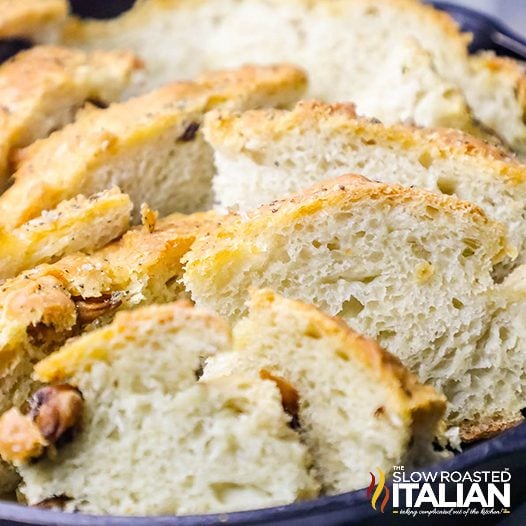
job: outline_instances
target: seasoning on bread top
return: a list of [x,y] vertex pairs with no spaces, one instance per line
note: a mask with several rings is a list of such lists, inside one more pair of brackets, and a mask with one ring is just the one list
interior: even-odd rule
[[489,216],[507,224],[511,244],[516,248],[516,258],[507,262],[503,270],[526,261],[526,166],[506,150],[456,130],[448,129],[423,129],[408,125],[386,125],[377,121],[358,116],[352,104],[327,104],[315,101],[299,102],[292,111],[270,109],[235,112],[225,110],[212,112],[205,119],[204,130],[205,138],[213,146],[217,171],[213,182],[215,201],[220,208],[238,207],[245,210],[301,190],[317,182],[350,172],[355,172],[379,181],[423,188],[478,204]]
[[[189,3],[176,0],[151,0],[136,3],[134,8],[114,20],[96,21],[71,20],[66,26],[64,42],[89,49],[100,47],[107,49],[126,47],[140,53],[148,63],[148,88],[170,81],[174,72],[183,78],[209,68],[231,67],[248,62],[263,64],[284,61],[294,63],[305,69],[310,79],[309,96],[328,102],[354,101],[360,112],[372,117],[410,119],[420,125],[460,127],[469,132],[486,129],[495,133],[517,152],[526,155],[526,124],[523,118],[526,102],[523,88],[526,71],[520,62],[509,59],[505,68],[500,60],[483,54],[472,57],[467,51],[471,36],[463,33],[450,15],[420,1],[408,0],[228,0],[217,2],[212,0]],[[172,49],[173,53],[159,53],[159,49]]]
[[45,137],[74,120],[76,111],[88,100],[104,106],[118,99],[131,80],[133,72],[141,66],[140,60],[128,51],[96,51],[91,53],[55,46],[39,46],[22,52],[0,66],[0,98],[2,102],[0,109],[0,192],[5,189],[15,164],[14,156],[16,149],[28,146],[36,140]]
[[66,255],[81,251],[89,252],[101,248],[124,233],[130,227],[130,216],[133,205],[127,195],[120,192],[117,187],[87,198],[80,196],[70,200],[61,202],[57,208],[49,212],[44,212],[39,216],[11,231],[0,228],[0,281],[13,277],[22,271],[43,263],[51,263]]
[[142,303],[161,303],[175,300],[186,296],[180,281],[182,274],[181,258],[194,242],[196,236],[207,231],[217,220],[216,214],[211,212],[185,216],[176,214],[159,221],[152,232],[141,226],[129,231],[120,239],[90,255],[80,253],[67,256],[53,264],[44,264],[8,280],[0,286],[0,386],[0,413],[12,406],[21,407],[29,395],[38,385],[31,377],[33,365],[42,358],[62,345],[68,338],[86,330],[98,327],[110,322],[118,309],[132,308]]
[[171,84],[146,95],[110,105],[107,109],[90,108],[82,112],[75,121],[47,138],[36,142],[22,151],[14,183],[0,198],[0,223],[7,228],[14,228],[35,217],[43,210],[53,209],[63,200],[82,194],[88,196],[116,185],[130,196],[135,206],[134,217],[138,222],[141,204],[145,202],[162,216],[172,212],[191,212],[206,208],[211,197],[211,181],[214,170],[211,149],[203,139],[199,129],[205,112],[215,108],[245,109],[269,106],[283,106],[295,102],[302,94],[306,84],[305,74],[293,66],[279,65],[265,67],[247,66],[232,71],[210,72],[193,81]]

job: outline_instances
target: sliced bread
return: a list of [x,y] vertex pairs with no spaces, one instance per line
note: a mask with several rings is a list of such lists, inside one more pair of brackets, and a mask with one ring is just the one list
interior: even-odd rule
[[50,212],[44,212],[38,217],[11,231],[0,230],[0,281],[14,276],[20,272],[42,263],[51,263],[65,255],[81,251],[91,251],[101,248],[124,233],[129,228],[131,212],[133,205],[127,195],[115,188],[87,198],[82,196],[66,201],[61,202],[57,208]]
[[117,185],[130,196],[135,206],[134,217],[137,222],[140,215],[139,206],[145,201],[162,216],[175,211],[190,212],[205,208],[211,196],[211,181],[214,169],[211,149],[203,139],[199,128],[204,114],[214,108],[244,109],[268,106],[284,106],[297,100],[304,90],[306,79],[301,71],[290,66],[257,67],[246,66],[238,70],[205,74],[193,82],[183,82],[170,85],[143,96],[112,105],[106,109],[91,108],[82,112],[75,122],[23,150],[13,184],[0,198],[0,223],[7,228],[14,228],[35,217],[43,210],[52,209],[65,199],[69,199],[79,194],[89,195]]
[[[23,481],[19,491],[31,506],[60,495],[64,509],[94,513],[149,515],[198,513],[232,511],[284,504],[317,495],[318,485],[309,474],[309,457],[297,434],[288,425],[290,418],[284,411],[279,390],[273,382],[236,376],[203,382],[197,380],[202,360],[231,346],[229,326],[213,315],[176,303],[119,313],[112,324],[74,340],[36,367],[37,378],[44,382],[67,383],[81,391],[83,402],[81,425],[70,444],[57,445],[55,455],[28,463],[19,462]],[[47,396],[32,414],[36,423],[46,408]]]
[[185,284],[197,306],[210,308],[231,319],[238,319],[245,314],[248,287],[270,287],[284,296],[315,304],[330,315],[339,315],[355,329],[373,338],[394,354],[424,382],[433,385],[449,399],[448,425],[462,425],[467,422],[499,421],[501,427],[516,422],[526,401],[519,391],[500,390],[506,383],[522,385],[524,377],[522,359],[526,334],[513,332],[507,336],[517,344],[509,354],[498,338],[487,340],[483,337],[496,314],[494,303],[499,296],[499,287],[493,280],[493,268],[506,257],[509,249],[504,226],[487,218],[480,208],[451,196],[438,195],[427,191],[373,182],[358,176],[343,176],[322,183],[288,199],[271,203],[245,215],[233,214],[207,236],[201,236],[186,255]]
[[15,149],[27,146],[36,140],[45,137],[73,120],[77,110],[88,100],[104,106],[119,98],[131,79],[133,71],[140,67],[140,62],[132,53],[117,51],[105,52],[101,51],[90,53],[54,46],[39,46],[19,54],[0,66],[0,98],[2,102],[0,109],[0,191],[5,190],[12,167],[12,157]]
[[321,180],[353,172],[384,182],[424,188],[447,195],[454,194],[461,199],[480,205],[490,217],[508,225],[510,240],[517,252],[513,264],[526,263],[526,167],[502,149],[455,130],[417,128],[407,125],[384,125],[379,122],[357,116],[354,106],[349,104],[330,105],[317,102],[301,102],[292,111],[276,110],[260,110],[235,113],[226,111],[213,112],[206,117],[204,128],[205,137],[214,148],[217,173],[213,182],[216,203],[222,209],[235,206],[246,210],[305,188]]
[[[468,55],[469,35],[463,34],[450,16],[422,2],[412,0],[232,0],[187,3],[175,0],[152,0],[137,3],[134,8],[116,19],[108,21],[71,21],[66,27],[64,43],[87,48],[101,47],[110,49],[124,47],[141,53],[148,63],[149,75],[146,86],[159,85],[178,76],[191,76],[210,67],[233,67],[248,61],[261,64],[284,61],[298,64],[306,70],[310,79],[310,97],[330,102],[354,101],[361,113],[368,111],[369,116],[378,117],[387,110],[400,113],[399,119],[408,117],[419,124],[454,125],[470,131],[477,124],[466,114],[464,100],[484,126],[492,129],[518,152],[526,153],[526,127],[523,116],[526,103],[522,87],[526,77],[520,62],[509,61],[510,68],[495,67],[495,62]],[[171,49],[171,53],[160,53],[158,49]]]
[[204,232],[215,220],[214,214],[199,214],[188,217],[177,215],[159,221],[152,232],[143,226],[126,233],[123,238],[90,255],[82,254],[70,255],[51,265],[42,265],[6,281],[0,288],[0,412],[12,406],[21,407],[36,385],[31,377],[32,365],[62,345],[67,338],[108,323],[118,309],[132,308],[142,303],[167,302],[186,296],[179,281],[182,274],[181,257],[189,248],[199,232]]
[[58,38],[68,13],[68,0],[0,0],[0,38],[4,39],[17,38],[27,38],[33,42],[42,43],[55,42]]
[[445,399],[429,387],[419,384],[416,378],[405,369],[399,360],[382,349],[374,342],[352,331],[341,320],[327,316],[313,306],[283,298],[266,289],[252,292],[249,307],[249,315],[234,328],[234,352],[219,353],[207,359],[202,378],[207,379],[227,374],[248,374],[274,379],[280,385],[292,385],[296,392],[297,426],[313,457],[317,476],[325,493],[334,494],[365,487],[370,480],[369,471],[379,468],[389,475],[396,464],[414,468],[416,462],[427,463],[438,456],[432,449],[432,443],[439,432],[438,424],[445,410]]

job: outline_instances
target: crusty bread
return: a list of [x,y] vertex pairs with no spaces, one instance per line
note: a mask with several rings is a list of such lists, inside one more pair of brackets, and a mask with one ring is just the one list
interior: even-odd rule
[[272,381],[234,377],[202,382],[196,379],[203,358],[230,347],[230,328],[214,315],[196,310],[186,304],[169,304],[119,313],[111,325],[78,338],[36,366],[36,375],[41,381],[66,382],[78,388],[85,400],[81,428],[70,444],[58,446],[56,456],[20,466],[24,481],[20,490],[30,505],[58,495],[69,497],[64,509],[98,513],[125,514],[181,514],[230,511],[284,504],[303,498],[317,496],[318,486],[308,472],[308,455],[297,434],[287,425],[290,419],[283,410],[279,390]]
[[53,264],[44,264],[6,281],[0,288],[0,355],[2,366],[0,370],[0,413],[12,405],[20,408],[35,385],[31,377],[32,366],[47,354],[57,349],[68,337],[109,322],[119,308],[131,308],[142,303],[173,301],[185,295],[179,280],[182,274],[181,258],[190,247],[199,232],[203,232],[217,220],[213,213],[190,216],[175,215],[158,222],[152,233],[146,227],[138,227],[126,233],[123,238],[92,254],[76,254],[67,256]]
[[325,492],[332,494],[353,490],[366,486],[370,479],[369,471],[378,467],[388,475],[396,465],[414,466],[415,456],[422,464],[437,456],[431,448],[438,431],[437,425],[445,410],[445,399],[429,387],[421,385],[396,358],[383,350],[374,342],[352,331],[340,320],[327,316],[312,306],[285,299],[268,290],[252,292],[249,307],[249,316],[234,327],[234,352],[220,353],[208,359],[204,369],[203,379],[207,379],[227,374],[249,374],[283,378],[296,389],[298,397],[298,426],[314,460],[316,472]]
[[[403,122],[414,122],[421,126],[425,126],[457,128],[484,138],[489,137],[488,132],[475,121],[462,90],[450,79],[444,77],[437,69],[434,57],[414,38],[399,40],[390,50],[388,59],[382,67],[381,74],[372,75],[366,88],[354,97],[362,114],[372,116],[387,124]],[[341,97],[334,100],[345,100]]]
[[526,262],[526,167],[505,151],[458,131],[442,129],[421,129],[405,125],[386,126],[376,121],[358,117],[353,106],[349,104],[330,105],[316,102],[301,102],[292,111],[262,110],[239,112],[220,111],[211,113],[205,121],[204,130],[205,137],[215,150],[216,173],[213,184],[216,203],[222,208],[237,206],[245,210],[305,188],[316,182],[353,171],[379,181],[426,188],[438,193],[451,194],[480,205],[489,216],[508,225],[510,241],[518,249],[516,263]]
[[488,219],[478,207],[450,196],[441,196],[422,190],[372,182],[357,176],[343,176],[325,182],[283,201],[270,203],[245,216],[233,215],[209,235],[200,237],[186,256],[185,284],[197,306],[211,308],[231,319],[237,319],[246,312],[245,302],[249,286],[270,287],[284,296],[315,304],[331,315],[339,315],[355,329],[375,339],[395,355],[424,382],[436,386],[449,399],[448,420],[450,425],[493,419],[515,422],[525,402],[517,389],[512,397],[503,384],[521,384],[524,380],[522,359],[526,334],[511,332],[506,338],[517,343],[513,352],[507,353],[507,345],[501,346],[503,335],[487,340],[484,336],[496,314],[493,302],[501,299],[492,275],[494,266],[506,257],[508,246],[504,226]]
[[524,63],[508,58],[495,56],[492,52],[484,52],[470,58],[471,74],[474,82],[465,82],[466,94],[476,112],[477,118],[489,128],[497,131],[502,138],[522,159],[526,159],[526,67]]
[[191,212],[205,207],[210,199],[213,170],[212,150],[203,139],[199,127],[204,113],[214,108],[246,109],[268,106],[282,106],[296,101],[304,91],[306,79],[301,71],[289,65],[259,67],[246,66],[234,71],[211,72],[200,77],[194,82],[181,82],[164,87],[146,95],[121,103],[112,104],[109,108],[84,110],[74,123],[23,150],[14,183],[0,198],[0,223],[7,228],[14,228],[40,214],[41,210],[52,209],[62,200],[71,198],[79,194],[89,195],[117,185],[130,196],[135,205],[134,217],[138,221],[140,205],[145,201],[162,216],[175,211]]
[[14,149],[27,146],[37,139],[45,137],[73,120],[76,111],[88,100],[105,105],[119,98],[130,81],[133,71],[141,65],[139,61],[132,53],[119,51],[86,53],[81,51],[52,46],[39,46],[19,54],[0,66],[0,98],[2,102],[0,109],[0,192],[6,187],[10,173],[10,162]]
[[27,38],[34,42],[42,42],[49,43],[57,40],[68,13],[68,4],[67,0],[0,0],[0,38],[4,39],[9,38]]
[[11,231],[0,230],[0,280],[12,277],[23,270],[31,268],[41,263],[51,263],[65,255],[80,251],[92,251],[104,246],[121,235],[129,228],[131,211],[133,206],[128,196],[115,188],[87,198],[82,196],[60,203],[58,207],[50,212],[44,212],[38,217]]
[[510,68],[501,68],[483,59],[469,57],[467,47],[470,37],[462,33],[450,16],[418,1],[412,0],[235,0],[188,2],[177,0],[150,0],[137,3],[132,10],[111,21],[71,21],[65,31],[64,42],[86,48],[102,47],[107,48],[124,47],[142,53],[149,66],[147,86],[158,85],[179,76],[192,76],[207,68],[232,67],[248,61],[262,64],[279,61],[289,61],[305,68],[310,77],[310,97],[330,102],[354,101],[360,111],[374,117],[400,110],[400,118],[409,117],[419,124],[467,126],[469,132],[476,125],[466,112],[465,100],[476,118],[503,138],[517,151],[526,153],[526,126],[521,117],[526,106],[523,87],[525,74],[518,62],[510,61]]
[[[188,216],[175,214],[157,222],[152,231],[146,227],[138,227],[127,232],[122,238],[91,255],[81,254],[70,255],[53,264],[41,265],[5,282],[0,289],[0,413],[12,406],[22,407],[30,393],[39,385],[31,376],[34,364],[61,346],[68,337],[109,323],[118,309],[132,308],[140,304],[171,301],[187,296],[179,281],[182,275],[181,258],[190,247],[198,233],[207,231],[217,220],[215,213],[201,213]],[[13,490],[16,479],[6,465],[0,461],[0,487],[6,491]]]

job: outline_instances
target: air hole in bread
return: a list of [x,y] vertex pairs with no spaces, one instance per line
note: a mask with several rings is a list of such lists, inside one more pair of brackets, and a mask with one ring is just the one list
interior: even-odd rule
[[378,334],[378,339],[382,341],[384,341],[393,337],[396,336],[396,331],[392,330],[380,330]]
[[433,163],[433,159],[431,154],[429,152],[425,151],[419,156],[418,160],[421,165],[426,169],[430,168]]
[[453,298],[452,300],[452,304],[454,308],[459,310],[463,308],[464,306],[463,302],[456,298]]
[[350,317],[354,317],[358,315],[364,308],[364,306],[355,296],[351,296],[349,299],[342,304],[342,308],[340,314],[343,317],[349,316]]
[[454,195],[456,192],[456,187],[455,182],[451,179],[450,179],[442,177],[437,179],[437,187],[440,192],[445,195]]
[[428,205],[427,205],[425,210],[428,217],[433,218],[439,215],[439,211],[436,207]]

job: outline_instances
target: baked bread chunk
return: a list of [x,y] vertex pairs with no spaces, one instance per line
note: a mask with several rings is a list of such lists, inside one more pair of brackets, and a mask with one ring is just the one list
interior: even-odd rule
[[70,444],[58,447],[56,456],[19,466],[24,480],[20,490],[30,505],[58,495],[66,496],[65,509],[97,513],[149,515],[154,514],[182,514],[230,511],[284,504],[317,495],[318,485],[309,474],[309,457],[296,432],[287,426],[291,418],[284,412],[279,390],[273,382],[234,376],[203,382],[196,379],[203,359],[230,347],[230,328],[214,315],[196,310],[188,305],[178,303],[119,313],[111,325],[80,337],[37,366],[36,375],[41,381],[67,383],[79,389],[84,400],[81,428]]
[[421,385],[396,358],[379,347],[377,343],[354,332],[339,319],[331,318],[312,306],[283,298],[268,290],[258,290],[251,293],[248,316],[234,328],[234,351],[216,354],[207,360],[203,376],[206,380],[226,374],[249,374],[271,378],[294,387],[297,393],[297,424],[314,460],[317,477],[321,482],[324,493],[335,494],[366,487],[370,479],[369,471],[378,467],[388,475],[396,464],[414,465],[415,459],[425,464],[438,455],[432,451],[432,442],[438,434],[438,424],[445,410],[445,399],[430,387]]
[[[64,42],[86,48],[101,47],[106,48],[125,47],[141,53],[149,65],[149,86],[161,84],[172,79],[174,74],[187,77],[212,67],[232,67],[247,62],[263,64],[281,61],[296,63],[307,71],[310,81],[310,97],[330,102],[354,101],[360,112],[376,118],[387,109],[400,111],[399,119],[409,117],[418,124],[467,126],[469,132],[475,123],[466,114],[463,98],[483,125],[492,129],[515,150],[524,154],[526,150],[526,126],[523,117],[526,100],[523,95],[524,69],[518,62],[510,61],[508,67],[495,67],[495,60],[468,56],[469,35],[462,34],[452,17],[416,0],[238,0],[187,2],[176,0],[151,0],[137,3],[135,7],[117,19],[106,21],[71,21],[65,31]],[[159,53],[159,49],[174,50],[169,54]]]
[[27,146],[37,139],[45,137],[73,120],[76,112],[87,100],[105,105],[117,99],[130,82],[132,74],[140,65],[140,61],[131,53],[122,51],[99,51],[90,53],[54,46],[40,46],[20,53],[0,66],[0,96],[2,103],[0,110],[0,191],[6,187],[10,173],[10,163],[12,154],[15,149]]
[[353,172],[384,182],[420,187],[444,194],[454,194],[461,199],[480,205],[490,217],[505,223],[508,227],[510,241],[517,251],[516,263],[526,262],[526,167],[504,150],[458,131],[442,129],[421,129],[406,125],[386,126],[379,122],[357,116],[352,104],[327,104],[316,102],[300,102],[292,111],[276,110],[238,112],[218,111],[207,116],[204,127],[205,137],[214,149],[217,172],[213,182],[215,199],[220,208],[237,206],[243,211],[305,188],[321,180]]
[[0,0],[0,38],[4,39],[9,38],[17,38],[21,37],[30,39],[33,42],[41,43],[55,42],[58,38],[60,32],[68,14],[68,4],[67,0]]
[[108,323],[118,309],[130,309],[142,303],[167,302],[186,296],[179,280],[182,274],[181,258],[194,241],[199,232],[205,232],[216,220],[214,213],[202,214],[185,217],[177,214],[159,221],[152,232],[144,226],[129,231],[119,240],[90,255],[80,253],[67,256],[53,264],[44,264],[6,281],[0,288],[0,406],[1,413],[11,406],[21,407],[36,385],[30,376],[35,363],[59,347],[70,337],[82,331]]
[[135,205],[134,219],[138,221],[140,205],[145,201],[162,216],[175,211],[191,212],[206,207],[210,198],[212,177],[214,169],[211,149],[204,140],[199,129],[204,113],[215,108],[245,109],[269,106],[283,106],[296,101],[302,95],[306,81],[305,74],[290,65],[262,67],[246,66],[238,70],[215,72],[203,75],[193,82],[183,82],[170,85],[143,96],[112,105],[106,109],[91,108],[82,112],[74,123],[23,150],[19,166],[14,175],[15,182],[0,198],[0,223],[7,228],[14,228],[40,214],[42,210],[53,209],[62,201],[80,194],[88,196],[116,185],[129,195]]
[[[374,339],[399,358],[423,382],[434,386],[448,398],[448,425],[460,425],[466,422],[499,421],[501,426],[516,422],[525,403],[520,389],[511,391],[507,385],[522,385],[525,333],[495,334],[495,338],[485,339],[497,314],[494,302],[503,300],[492,276],[494,267],[506,257],[509,248],[504,226],[491,220],[476,206],[449,196],[437,195],[427,191],[373,182],[358,176],[344,176],[322,183],[285,200],[271,203],[245,215],[232,215],[218,229],[198,239],[186,257],[185,284],[197,306],[210,308],[233,320],[243,316],[249,287],[269,287],[286,297],[314,304],[331,315],[339,315],[356,330]],[[513,352],[507,346],[514,342]]]
[[0,230],[0,280],[12,277],[22,271],[33,267],[41,263],[50,263],[59,259],[64,255],[82,251],[91,251],[101,248],[124,233],[129,228],[131,211],[133,206],[128,196],[115,188],[87,198],[80,196],[71,200],[61,202],[57,208],[38,217],[11,231]]
[[[152,225],[138,227],[127,232],[123,237],[91,255],[83,254],[70,255],[53,264],[41,265],[5,282],[0,288],[0,414],[12,406],[22,408],[28,397],[40,384],[31,377],[34,364],[58,348],[71,336],[109,323],[118,309],[129,309],[141,304],[168,302],[187,296],[179,281],[182,275],[181,258],[195,240],[196,235],[216,225],[217,217],[211,212],[186,216],[174,214]],[[5,492],[13,490],[17,479],[7,465],[0,460],[0,486]]]
[[517,152],[521,159],[526,160],[526,67],[524,63],[505,57],[497,57],[493,52],[484,52],[470,58],[471,73],[474,79],[474,83],[466,82],[465,86],[466,94],[472,106],[476,110],[477,118],[491,129],[495,130],[508,145]]

